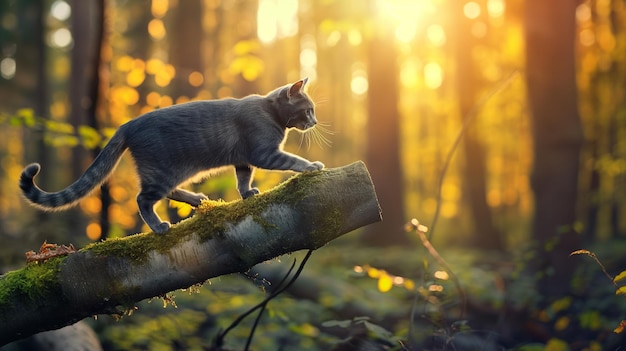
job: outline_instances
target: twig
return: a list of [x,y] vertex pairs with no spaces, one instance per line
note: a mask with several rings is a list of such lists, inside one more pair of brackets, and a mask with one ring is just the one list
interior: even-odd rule
[[296,260],[295,257],[290,268],[286,274],[277,286],[278,288],[262,301],[241,315],[234,321],[222,332],[217,335],[213,344],[215,346],[221,346],[226,335],[229,331],[233,329],[248,316],[258,309],[260,309],[258,316],[255,320],[247,340],[244,350],[248,351],[257,326],[267,305],[270,301],[290,287],[298,278],[311,255],[314,250],[308,250],[300,265],[292,278],[285,284],[284,284],[296,265]]
[[435,248],[431,243],[427,237],[423,228],[415,218],[411,222],[421,240],[423,245],[429,253],[436,261],[439,264],[446,270],[454,284],[461,300],[462,307],[459,319],[463,319],[465,313],[467,301],[466,300],[466,296],[458,278],[443,257],[439,254]]
[[432,238],[436,224],[438,220],[441,206],[443,182],[452,158],[462,138],[465,134],[470,124],[475,118],[482,107],[494,96],[506,88],[518,74],[519,70],[514,70],[509,76],[502,81],[490,92],[486,95],[477,103],[473,106],[464,119],[464,123],[453,144],[447,154],[439,179],[436,201],[436,206],[434,215],[430,225],[428,240],[432,240]]

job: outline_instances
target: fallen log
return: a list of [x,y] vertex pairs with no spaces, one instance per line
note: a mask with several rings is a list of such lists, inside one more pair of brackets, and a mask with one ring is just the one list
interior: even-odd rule
[[174,226],[165,234],[143,233],[93,244],[68,255],[29,263],[24,268],[0,276],[0,345],[43,331],[59,328],[93,315],[119,313],[134,306],[136,302],[204,282],[213,277],[247,270],[256,264],[284,254],[304,249],[317,249],[334,239],[355,229],[381,220],[380,210],[373,185],[364,163],[358,162],[343,167],[299,174],[269,191],[245,200],[227,203],[211,201],[203,202],[193,217]]

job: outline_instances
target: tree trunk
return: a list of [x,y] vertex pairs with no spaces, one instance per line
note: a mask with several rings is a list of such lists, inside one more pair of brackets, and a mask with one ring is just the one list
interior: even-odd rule
[[[108,32],[105,19],[106,13],[106,0],[96,0],[96,6],[97,18],[95,31],[95,44],[93,48],[92,78],[88,88],[88,98],[91,103],[87,109],[87,125],[95,130],[101,130],[103,117],[106,113],[102,104],[105,99],[108,82],[108,72],[102,56],[102,50],[110,45],[108,39]],[[101,229],[101,239],[107,238],[110,228],[109,209],[112,201],[107,181],[101,187],[100,191],[101,207],[99,222]],[[102,150],[101,146],[96,146],[91,152],[91,158],[95,159]]]
[[[471,246],[482,249],[503,250],[504,246],[501,234],[494,224],[491,210],[486,200],[487,188],[487,178],[485,149],[478,134],[478,129],[474,123],[468,127],[463,138],[465,161],[463,172],[463,187],[474,225],[471,241]],[[458,5],[455,9],[457,16],[458,28],[456,57],[458,71],[459,112],[463,125],[469,117],[470,112],[478,102],[478,94],[482,79],[479,75],[480,69],[473,58],[472,50],[478,43],[477,39],[471,34],[471,28],[473,21],[464,16],[462,7]]]
[[202,24],[202,19],[204,7],[202,1],[183,1],[178,3],[178,7],[172,10],[173,19],[172,32],[172,38],[179,38],[171,41],[169,50],[170,62],[179,71],[171,86],[172,96],[175,101],[179,96],[184,96],[190,99],[196,97],[202,86],[194,86],[189,83],[189,75],[193,72],[200,72],[204,77],[204,61],[202,51],[202,39],[204,34]]
[[[75,0],[72,4],[72,33],[74,42],[71,55],[72,67],[69,84],[70,98],[70,122],[80,134],[81,127],[88,126],[96,130],[100,129],[97,110],[100,94],[101,49],[105,42],[105,7],[104,0],[92,1]],[[90,163],[101,151],[101,147],[96,147],[90,150],[86,150],[83,144],[72,148],[71,179],[78,179]],[[108,210],[111,201],[106,182],[102,187],[101,196],[102,208],[99,222],[104,239],[109,229]],[[86,217],[76,209],[72,209],[68,214],[69,227],[74,229],[81,236],[79,229],[86,227]]]
[[380,195],[381,206],[385,212],[384,222],[369,227],[364,234],[364,242],[371,245],[383,246],[390,245],[407,245],[409,241],[404,229],[405,222],[403,200],[403,179],[400,161],[400,118],[398,107],[397,55],[395,50],[392,31],[382,28],[380,33],[376,33],[369,44],[369,64],[368,77],[369,81],[368,102],[369,114],[366,158],[370,167],[373,181]]
[[531,182],[535,197],[535,214],[532,237],[540,249],[531,264],[532,273],[539,273],[537,291],[548,300],[570,293],[571,279],[576,267],[576,261],[569,258],[571,252],[580,248],[581,238],[573,229],[576,219],[576,208],[580,153],[583,142],[582,128],[577,107],[577,88],[575,76],[575,20],[576,2],[568,0],[527,0],[525,16],[528,97],[532,114],[534,146],[534,163]]
[[[70,109],[69,122],[73,125],[76,130],[81,126],[86,124],[86,111],[91,101],[88,100],[87,89],[89,83],[94,77],[92,76],[93,70],[91,67],[93,61],[90,56],[93,52],[94,41],[92,35],[91,15],[92,15],[92,1],[74,0],[71,4],[73,15],[71,19],[73,45],[71,53],[71,70],[69,82],[69,99]],[[82,174],[91,161],[85,149],[81,146],[72,147],[71,179],[78,179]],[[73,226],[71,227],[76,229],[79,227]]]
[[271,191],[245,200],[228,203],[204,202],[194,217],[183,222],[161,235],[150,233],[96,243],[68,256],[53,258],[43,263],[30,263],[23,269],[0,276],[0,345],[46,330],[62,327],[88,316],[99,314],[119,313],[143,299],[162,295],[170,291],[202,283],[210,278],[231,273],[245,271],[256,264],[280,255],[304,249],[316,249],[339,236],[355,229],[380,220],[380,210],[372,182],[364,164],[359,162],[343,167],[299,174]]

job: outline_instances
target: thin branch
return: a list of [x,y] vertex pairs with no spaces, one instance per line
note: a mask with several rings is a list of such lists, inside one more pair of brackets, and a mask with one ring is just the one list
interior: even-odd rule
[[465,117],[463,125],[450,149],[447,154],[439,179],[437,188],[436,205],[435,211],[430,226],[430,230],[427,238],[430,242],[433,236],[435,227],[438,221],[442,200],[442,195],[443,183],[449,166],[456,150],[468,128],[484,105],[493,97],[510,85],[514,78],[518,77],[519,71],[516,70],[511,73],[503,80],[491,91],[475,104]]

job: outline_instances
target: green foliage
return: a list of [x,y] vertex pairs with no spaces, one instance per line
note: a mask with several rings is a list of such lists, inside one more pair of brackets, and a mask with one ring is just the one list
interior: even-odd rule
[[0,125],[7,124],[12,127],[25,127],[33,131],[42,132],[46,143],[53,147],[62,147],[60,146],[74,147],[79,145],[87,149],[94,149],[98,147],[102,147],[115,131],[115,128],[104,128],[101,132],[89,126],[83,125],[76,128],[70,123],[47,119],[42,117],[36,116],[33,109],[27,108],[22,108],[12,115],[4,113],[0,113]]
[[[102,318],[94,324],[97,331],[104,324],[109,324],[101,334],[105,344],[113,350],[125,350],[132,349],[147,350],[160,349],[164,350],[185,349],[199,350],[207,347],[215,335],[239,315],[265,297],[261,291],[253,285],[243,281],[237,276],[226,276],[215,279],[193,293],[178,293],[176,299],[178,308],[164,311],[158,304],[143,302],[139,304],[139,311],[132,316],[111,324]],[[296,300],[288,297],[282,297],[268,305],[268,312],[258,328],[259,336],[254,340],[253,350],[276,350],[286,346],[294,349],[325,350],[318,342],[328,339],[328,335],[323,335],[311,321],[318,320],[324,311],[314,304]],[[241,349],[248,335],[253,320],[244,320],[241,327],[234,329],[226,340],[225,349]]]
[[350,320],[330,320],[322,323],[322,326],[329,328],[336,327],[344,329],[352,329],[355,327],[363,326],[365,328],[368,337],[374,340],[382,341],[391,345],[395,345],[394,349],[400,349],[402,346],[402,338],[395,336],[392,332],[377,324],[370,322],[370,317],[355,317]]

